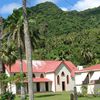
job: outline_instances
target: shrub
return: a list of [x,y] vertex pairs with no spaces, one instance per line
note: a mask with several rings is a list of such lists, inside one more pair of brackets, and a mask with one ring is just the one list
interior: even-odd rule
[[1,95],[1,100],[14,100],[15,99],[15,95],[13,94],[11,93],[13,92],[5,92],[5,93]]
[[100,96],[100,88],[99,88],[95,90],[93,96],[96,96],[94,97],[99,96]]
[[82,86],[82,94],[83,96],[87,96],[87,86]]

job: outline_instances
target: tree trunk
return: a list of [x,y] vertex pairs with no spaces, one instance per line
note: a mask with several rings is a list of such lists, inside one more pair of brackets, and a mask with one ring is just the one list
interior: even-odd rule
[[[9,92],[12,92],[12,84],[10,83],[12,83],[10,79],[9,86]],[[10,77],[12,76],[11,73],[11,65],[9,65]]]
[[23,80],[24,82],[23,77],[24,79],[23,74],[23,67],[22,54],[21,42],[20,33],[19,34],[20,29],[19,28],[18,35],[18,51],[19,55],[20,65],[19,64],[20,68],[20,74],[21,86],[21,100],[25,100],[25,92],[24,85]]
[[21,100],[25,100],[25,92],[23,80],[24,76],[23,78],[23,68],[22,55],[21,47],[20,45],[19,50],[20,62],[20,73],[21,85]]
[[24,24],[24,29],[25,41],[25,45],[26,57],[27,63],[28,77],[28,88],[29,96],[29,100],[33,100],[33,88],[32,75],[32,59],[31,55],[32,57],[31,45],[29,36],[28,23],[27,17],[26,4],[26,0],[23,0],[23,10]]

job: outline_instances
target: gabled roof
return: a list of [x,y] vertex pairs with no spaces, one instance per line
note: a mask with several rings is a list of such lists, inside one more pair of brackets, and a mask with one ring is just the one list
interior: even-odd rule
[[[66,66],[70,71],[72,74],[72,76],[74,76],[73,72],[74,74],[74,71],[78,70],[77,69],[74,64],[71,63],[73,62],[67,61],[43,61],[35,60],[37,61],[33,60],[32,63],[33,72],[35,72],[40,73],[38,72],[42,73],[55,72],[56,70],[62,63],[66,65]],[[9,69],[9,66],[5,65],[6,69],[10,72],[15,72],[13,73],[20,72],[20,61],[18,60],[17,59],[16,63],[11,66],[11,69]],[[27,64],[26,60],[23,60],[23,72],[27,72]]]
[[76,71],[76,73],[85,72],[92,71],[96,71],[100,70],[100,64],[95,64],[97,65],[93,65],[89,67],[85,68],[81,70]]
[[76,66],[70,61],[64,61],[64,63],[70,71],[71,73],[71,77],[74,77],[75,73],[75,71],[77,71],[78,70]]

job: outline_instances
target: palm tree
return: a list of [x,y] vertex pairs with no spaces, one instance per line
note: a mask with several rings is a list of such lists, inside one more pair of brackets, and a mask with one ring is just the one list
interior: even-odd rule
[[[15,10],[12,16],[11,15],[5,23],[5,27],[4,32],[5,33],[7,34],[2,37],[6,36],[10,38],[11,39],[15,40],[15,41],[18,46],[18,50],[20,51],[25,44],[24,39],[25,35],[24,37],[24,26],[26,25],[23,25],[23,16],[20,16],[22,15]],[[39,40],[39,33],[38,35],[39,31],[37,28],[38,27],[34,27],[35,25],[32,24],[37,24],[33,22],[35,21],[31,19],[33,18],[29,19],[29,35],[28,33],[29,37],[30,39],[31,37],[31,45],[33,49],[37,42],[36,41],[38,38]],[[20,56],[20,61],[21,61],[20,65],[22,65],[22,57],[21,52],[19,52]],[[21,69],[21,74],[22,72],[22,66],[20,67]],[[20,14],[18,16],[15,14]],[[18,17],[19,16],[21,17]]]
[[81,53],[82,58],[83,57],[85,65],[86,64],[90,64],[88,63],[92,62],[93,58],[93,54],[92,53],[88,48],[84,48]]
[[[3,44],[2,42],[2,48],[0,50],[0,58],[3,64],[5,64],[9,66],[10,74],[11,76],[11,65],[14,64],[17,58],[16,54],[17,54],[15,45],[12,43],[8,45],[5,41]],[[11,93],[11,81],[10,83],[10,89],[9,87]]]
[[27,16],[26,5],[26,0],[22,0],[23,6],[23,10],[24,24],[24,29],[25,39],[25,43],[26,57],[27,62],[28,76],[28,84],[29,96],[29,100],[33,100],[33,87],[32,74],[32,56],[31,58],[32,55],[31,44],[29,36],[29,28]]
[[[22,49],[23,51],[25,46],[24,39],[24,31],[23,27],[24,29],[23,22],[23,16],[21,16],[20,12],[19,14],[17,10],[14,10],[14,13],[7,19],[10,19],[5,22],[5,26],[4,33],[8,34],[6,35],[11,39],[9,40],[14,40],[17,46],[18,46],[19,56],[20,62],[20,66],[21,80],[22,80],[21,83],[22,83],[21,88],[21,99],[23,100],[25,97],[23,85],[23,78],[22,74],[23,76],[22,63]],[[39,31],[36,26],[36,22],[31,18],[29,18],[29,36],[31,39],[31,45],[34,50],[34,48],[37,42],[37,39],[39,39]]]
[[20,73],[21,77],[20,75],[21,79],[21,100],[24,100],[25,98],[25,94],[23,82],[23,72],[22,59],[21,46],[23,45],[21,45],[23,42],[23,38],[21,34],[21,30],[20,32],[22,26],[23,20],[23,19],[21,16],[18,20],[16,17],[15,12],[9,19],[9,20],[4,23],[6,24],[4,30],[4,34],[7,34],[8,42],[10,42],[12,40],[17,40],[15,41],[18,47],[19,55],[20,63],[19,67],[20,65]]

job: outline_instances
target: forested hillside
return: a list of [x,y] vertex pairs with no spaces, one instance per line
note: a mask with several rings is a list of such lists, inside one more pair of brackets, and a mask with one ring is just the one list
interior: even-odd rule
[[[70,60],[74,63],[78,65],[86,65],[100,63],[100,7],[80,12],[74,11],[63,11],[55,5],[53,3],[47,2],[46,3],[38,4],[38,5],[34,7],[28,8],[28,14],[29,19],[34,19],[34,21],[36,25],[36,27],[39,31],[40,38],[37,42],[37,45],[33,51],[33,59],[51,60],[55,59],[56,60]],[[12,15],[8,17],[9,18],[5,20],[5,24],[11,20],[12,17],[17,23],[17,21],[20,17],[22,13],[21,9],[17,10],[19,11],[14,11]]]

